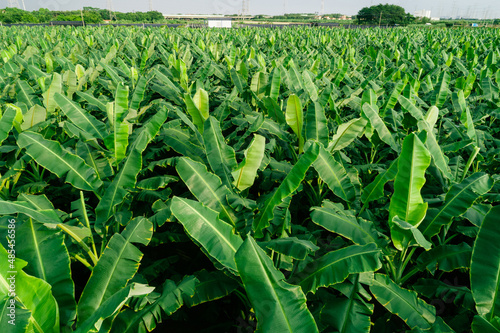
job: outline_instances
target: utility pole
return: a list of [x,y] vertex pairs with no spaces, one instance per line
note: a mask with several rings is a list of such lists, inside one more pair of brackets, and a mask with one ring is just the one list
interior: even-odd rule
[[379,21],[379,29],[381,27],[381,23],[382,15],[383,12],[381,10]]
[[110,21],[114,20],[113,19],[113,17],[116,21],[116,14],[114,12],[114,8],[112,0],[107,0],[107,5],[110,16]]
[[83,14],[83,10],[81,8],[81,18],[83,26],[85,27],[85,23]]

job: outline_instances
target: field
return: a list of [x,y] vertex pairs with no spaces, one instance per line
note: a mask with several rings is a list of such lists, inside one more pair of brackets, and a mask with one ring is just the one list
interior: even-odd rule
[[500,34],[498,29],[339,29],[317,28],[270,29],[145,29],[133,27],[42,28],[0,27],[0,332],[254,332],[468,332],[481,333],[500,332],[500,53]]

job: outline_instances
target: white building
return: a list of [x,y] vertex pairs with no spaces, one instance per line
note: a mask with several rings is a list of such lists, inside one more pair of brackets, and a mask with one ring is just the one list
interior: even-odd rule
[[417,18],[431,18],[431,11],[429,10],[420,10],[415,12],[414,15]]
[[232,18],[220,17],[216,18],[208,18],[207,20],[209,29],[210,28],[232,28]]

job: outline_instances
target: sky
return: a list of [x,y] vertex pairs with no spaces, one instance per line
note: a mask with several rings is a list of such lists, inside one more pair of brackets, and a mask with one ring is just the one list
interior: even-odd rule
[[[449,17],[494,18],[500,18],[500,0],[377,0],[350,0],[346,1],[334,0],[325,0],[324,13],[340,13],[350,15],[356,14],[361,8],[382,3],[396,4],[405,8],[407,12],[413,13],[418,10],[431,10],[431,17]],[[114,10],[123,12],[142,11],[148,11],[150,1],[153,9],[166,14],[240,14],[243,0],[176,0],[172,1],[152,0],[114,0],[113,4]],[[321,11],[321,0],[244,0],[249,2],[249,14],[262,14],[277,15],[285,13],[313,13]],[[51,10],[70,10],[79,9],[85,6],[107,8],[108,0],[24,0],[24,4],[27,10],[36,10],[40,8],[47,8]],[[8,0],[0,0],[0,7],[6,7]],[[12,0],[18,2],[22,8],[22,0]]]

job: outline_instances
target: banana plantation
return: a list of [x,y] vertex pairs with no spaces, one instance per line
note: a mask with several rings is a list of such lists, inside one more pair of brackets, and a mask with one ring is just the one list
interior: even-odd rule
[[297,27],[280,29],[185,29],[122,27],[0,27],[0,332],[118,332],[263,332],[500,333],[500,33],[498,29],[421,29],[417,28],[355,29]]

